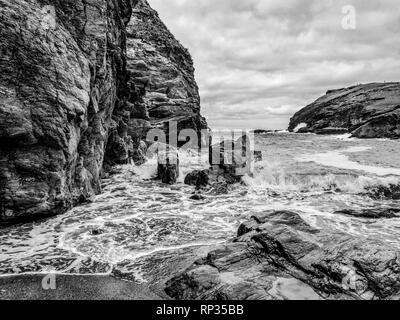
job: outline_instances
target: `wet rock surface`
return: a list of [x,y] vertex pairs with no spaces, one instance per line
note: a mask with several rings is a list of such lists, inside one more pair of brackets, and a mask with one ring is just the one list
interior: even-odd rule
[[123,99],[117,89],[125,79],[125,24],[129,21],[131,10],[130,1],[52,1],[49,7],[44,1],[30,0],[15,1],[1,0],[0,5],[0,70],[0,222],[4,223],[38,218],[65,212],[75,204],[89,200],[96,193],[100,192],[100,175],[103,165],[108,134],[113,125],[112,113],[118,101]]
[[385,218],[396,218],[400,217],[400,208],[391,208],[377,207],[379,208],[363,209],[349,209],[337,211],[336,210],[335,214],[340,214],[357,217],[364,218],[376,219]]
[[163,183],[172,185],[176,183],[179,176],[179,157],[177,152],[166,151],[158,153],[158,161],[157,178],[161,180]]
[[[130,118],[148,120],[151,128],[158,128],[168,131],[168,121],[176,121],[178,134],[182,129],[192,129],[199,133],[203,129],[208,129],[206,121],[200,114],[200,98],[197,85],[194,76],[193,62],[188,50],[179,43],[160,19],[157,12],[151,8],[146,0],[139,0],[133,11],[132,17],[127,29],[127,65],[130,75],[128,86],[132,98],[129,105]],[[130,126],[133,131],[137,126]],[[146,132],[140,134],[143,138]]]
[[328,91],[327,94],[301,110],[294,115],[290,122],[289,131],[294,131],[296,127],[302,124],[306,124],[308,126],[300,128],[299,133],[311,132],[321,134],[336,134],[350,132],[354,137],[363,138],[394,138],[396,139],[400,137],[400,83],[391,83],[376,83],[364,84],[341,89]]
[[191,127],[197,131],[207,127],[206,121],[200,114],[200,100],[194,76],[193,63],[189,53],[171,34],[147,2],[134,0],[52,1],[49,7],[46,2],[38,0],[9,1],[0,0],[0,49],[2,53],[0,81],[0,224],[7,224],[37,219],[63,213],[78,204],[92,200],[94,195],[102,192],[100,178],[115,165],[128,163],[143,164],[147,147],[145,142],[146,133],[152,128],[157,127],[165,131],[169,120],[178,120],[178,130]]
[[200,258],[190,267],[177,276],[167,282],[165,292],[170,296],[177,299],[279,299],[274,290],[274,284],[281,279],[297,281],[298,292],[307,292],[307,297],[301,296],[296,298],[353,299],[397,299],[400,291],[400,264],[399,249],[379,240],[337,233],[333,234],[326,230],[320,230],[313,227],[303,220],[299,214],[289,211],[269,211],[256,215],[239,227],[238,237],[229,243],[217,247],[206,256]]

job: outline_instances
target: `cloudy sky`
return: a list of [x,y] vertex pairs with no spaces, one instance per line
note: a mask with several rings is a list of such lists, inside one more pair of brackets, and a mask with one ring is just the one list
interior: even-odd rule
[[[360,83],[379,81],[398,81],[400,77],[400,0],[170,0],[149,0],[150,4],[159,12],[160,16],[181,43],[189,49],[194,59],[197,79],[202,99],[203,112],[212,128],[223,127],[278,129],[286,128],[291,115],[302,107],[312,102],[328,90]],[[345,5],[352,5],[356,11],[356,29],[345,30],[342,25],[345,15],[342,11]]]

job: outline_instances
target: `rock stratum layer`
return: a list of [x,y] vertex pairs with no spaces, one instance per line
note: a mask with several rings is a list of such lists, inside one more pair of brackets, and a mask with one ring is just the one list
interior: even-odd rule
[[193,73],[193,64],[189,54],[174,38],[145,1],[129,0],[24,0],[18,1],[0,0],[0,223],[11,223],[59,214],[101,192],[100,178],[105,167],[120,163],[126,163],[132,155],[143,147],[142,139],[149,128],[169,119],[178,118],[180,122],[195,123],[195,128],[208,127],[200,114],[200,101]]
[[301,132],[328,133],[339,132],[350,132],[354,137],[363,138],[400,138],[400,83],[373,83],[354,86],[337,90],[328,91],[327,94],[301,110],[294,115],[290,122],[289,131],[294,131],[296,127],[306,123],[307,127],[301,129]]

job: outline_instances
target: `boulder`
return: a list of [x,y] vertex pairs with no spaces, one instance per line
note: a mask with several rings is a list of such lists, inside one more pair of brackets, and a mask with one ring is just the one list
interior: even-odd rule
[[222,172],[225,176],[229,176],[235,180],[240,180],[241,177],[247,174],[251,174],[252,166],[254,158],[254,151],[251,150],[250,141],[249,142],[250,136],[244,135],[235,141],[231,141],[227,140],[215,145],[210,145],[209,150],[209,162],[212,168],[215,173]]
[[160,152],[158,155],[158,163],[157,176],[163,183],[172,185],[176,183],[179,176],[179,155],[175,152],[167,151],[165,152]]
[[[200,114],[200,99],[198,87],[195,80],[193,61],[189,51],[185,48],[181,44],[168,29],[146,0],[135,0],[136,4],[133,11],[131,19],[127,27],[127,68],[130,73],[130,81],[136,85],[128,87],[131,96],[139,96],[131,113],[131,118],[137,118],[149,120],[153,128],[158,128],[168,131],[168,121],[177,121],[178,131],[185,129],[194,129],[200,136],[200,130],[209,128],[206,121]],[[135,130],[134,124],[130,124],[131,129]]]
[[259,162],[263,160],[263,156],[262,151],[254,151],[254,158],[255,162]]
[[195,186],[198,188],[203,187],[209,185],[210,179],[209,174],[210,176],[210,172],[209,170],[205,170],[199,171],[201,170],[195,170],[187,175],[185,178],[184,183],[188,185]]

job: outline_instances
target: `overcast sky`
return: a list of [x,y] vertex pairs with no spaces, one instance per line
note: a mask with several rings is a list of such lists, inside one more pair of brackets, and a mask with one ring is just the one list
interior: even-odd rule
[[[148,0],[180,42],[191,51],[195,64],[197,80],[202,100],[202,113],[206,116],[211,127],[218,128],[226,127],[276,129],[287,128],[290,116],[302,107],[312,102],[328,90],[360,83],[379,81],[398,81],[400,77],[400,0]],[[345,30],[342,26],[343,15],[342,8],[346,5],[353,5],[356,10],[356,30]]]

